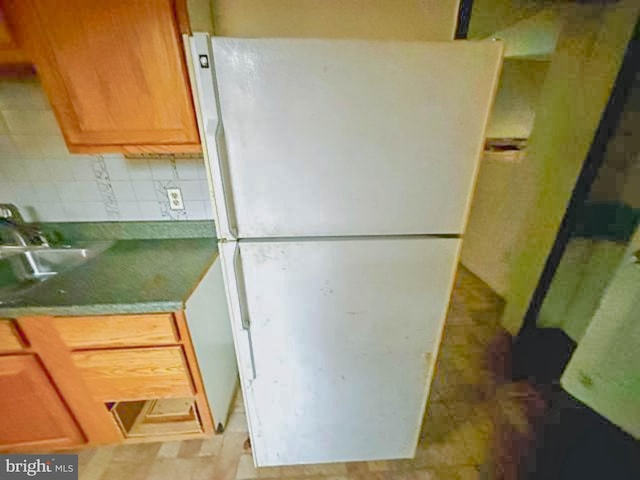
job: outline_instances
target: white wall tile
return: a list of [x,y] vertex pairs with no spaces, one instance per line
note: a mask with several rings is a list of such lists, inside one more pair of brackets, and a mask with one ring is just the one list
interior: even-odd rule
[[[111,180],[130,180],[130,166],[129,161],[125,160],[123,156],[119,155],[103,155],[104,161]],[[146,163],[146,159],[144,162]]]
[[142,201],[138,203],[140,211],[141,217],[147,220],[164,220],[161,212],[160,205],[157,201]]
[[65,220],[70,221],[83,221],[87,216],[87,212],[84,203],[76,202],[64,202],[63,200],[62,205],[64,212]]
[[10,132],[14,134],[28,134],[32,133],[45,134],[59,134],[60,131],[52,111],[48,110],[3,110],[3,116]]
[[70,203],[74,202],[81,203],[92,201],[101,201],[101,195],[95,181],[72,181],[70,182],[58,183],[57,186],[58,193],[63,203]]
[[24,181],[28,180],[28,173],[23,159],[8,158],[3,160],[3,171],[7,176],[10,179],[14,181]]
[[27,134],[12,134],[12,138],[16,146],[24,156],[32,158],[47,158],[51,159],[64,158],[68,158],[72,155],[68,151],[66,145],[62,136],[58,135],[33,133]]
[[54,182],[46,181],[33,181],[31,184],[31,195],[38,206],[45,204],[52,203],[60,204],[61,200],[58,191],[57,186]]
[[36,206],[36,202],[33,195],[33,184],[29,181],[17,181],[12,184],[13,188],[13,192],[11,202],[21,206],[22,208],[21,210],[28,206]]
[[190,180],[184,181],[180,181],[179,186],[181,189],[183,198],[185,201],[190,200],[188,201],[205,200],[206,196],[202,189],[202,182],[198,180]]
[[36,221],[68,221],[62,202],[58,200],[57,202],[39,202],[35,209],[39,217]]
[[189,220],[199,220],[208,219],[205,204],[205,202],[201,201],[185,201],[185,207],[187,214]]
[[112,181],[111,184],[118,203],[125,201],[126,202],[135,201],[137,198],[134,191],[133,186],[131,181],[123,181],[120,180],[116,181]]
[[155,180],[171,180],[175,178],[175,173],[172,165],[170,161],[165,159],[150,159],[148,163],[151,170],[152,178]]
[[14,191],[13,186],[10,182],[4,181],[4,180],[0,171],[0,203],[10,203],[14,197]]
[[104,204],[101,202],[87,202],[84,204],[85,210],[85,217],[82,221],[107,221],[111,219],[105,208]]
[[48,164],[49,174],[51,175],[50,179],[56,182],[69,181],[73,181],[74,179],[72,164],[72,160],[68,158],[66,159],[47,159],[46,162]]
[[93,168],[93,157],[87,156],[75,156],[71,158],[71,166],[74,179],[79,180],[94,180],[95,176]]
[[214,219],[213,210],[213,205],[211,201],[208,200],[204,202],[205,212],[205,218],[210,220]]
[[154,201],[157,199],[154,185],[151,180],[135,180],[131,182],[135,195],[136,199],[139,201]]
[[30,180],[36,182],[40,182],[47,181],[51,179],[51,174],[49,169],[49,165],[47,161],[40,159],[37,160],[34,159],[30,160],[24,160],[23,162]]
[[38,135],[30,133],[31,134],[13,134],[12,138],[17,149],[23,158],[28,159],[39,159],[48,158],[48,149],[46,144]]
[[176,160],[175,164],[179,179],[184,180],[193,180],[202,179],[206,178],[206,172],[204,163],[203,159],[185,159],[183,160]]
[[60,135],[37,135],[36,141],[42,148],[46,154],[46,158],[53,159],[67,159],[73,155],[69,152],[63,137]]
[[0,116],[0,134],[5,135],[9,133],[9,131],[8,127],[1,114]]
[[48,100],[38,81],[29,79],[30,80],[3,80],[0,84],[0,109],[51,109]]
[[138,159],[134,160],[125,160],[127,169],[129,176],[132,180],[150,180],[152,177],[151,172],[148,161],[145,159]]
[[20,158],[21,155],[17,146],[12,136],[6,135],[0,135],[0,159],[11,158]]
[[[202,158],[171,161],[163,158],[153,159],[125,159],[121,154],[87,155],[70,154],[45,96],[38,82],[30,80],[0,80],[0,202],[15,203],[27,218],[39,221],[177,220],[211,218],[211,213],[206,184],[206,170]],[[182,211],[170,211],[165,188],[181,187],[186,208]]]
[[141,219],[141,212],[138,203],[134,201],[128,202],[120,202],[119,200],[118,204],[120,211],[120,216],[121,220],[126,221],[133,221]]
[[19,207],[23,218],[27,222],[37,222],[41,221],[41,217],[37,210],[35,205],[31,202],[32,203],[26,202],[28,203],[23,204]]

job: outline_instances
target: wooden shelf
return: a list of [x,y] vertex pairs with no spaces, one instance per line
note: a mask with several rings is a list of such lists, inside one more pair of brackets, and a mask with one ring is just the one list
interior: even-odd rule
[[198,416],[195,398],[176,398],[174,399],[155,399],[143,401],[119,402],[113,404],[110,410],[114,417],[125,438],[130,439],[141,439],[151,437],[160,437],[164,438],[169,435],[188,435],[204,433]]

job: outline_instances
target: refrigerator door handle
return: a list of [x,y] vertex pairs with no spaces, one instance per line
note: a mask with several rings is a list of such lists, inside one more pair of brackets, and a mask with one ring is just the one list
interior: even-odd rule
[[236,282],[237,293],[238,292],[241,321],[242,328],[246,330],[250,330],[250,319],[247,310],[246,293],[244,285],[244,281],[240,253],[240,249],[239,245],[236,245],[234,256],[234,267]]
[[236,239],[238,235],[231,190],[228,185],[229,174],[226,168],[226,145],[221,117],[211,44],[209,34],[195,33],[190,40],[198,102],[201,115],[201,126],[203,151],[208,160],[216,213],[216,224],[220,238],[229,239]]
[[223,267],[225,274],[225,282],[227,286],[227,292],[232,328],[235,340],[239,367],[244,380],[248,381],[256,379],[256,372],[246,298],[241,266],[240,249],[238,242],[220,242],[220,249],[223,260]]

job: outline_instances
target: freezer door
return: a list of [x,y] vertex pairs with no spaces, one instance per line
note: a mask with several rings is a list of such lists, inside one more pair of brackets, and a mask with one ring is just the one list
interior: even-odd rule
[[293,241],[239,241],[239,256],[230,242],[223,246],[223,262],[230,267],[233,262],[243,284],[241,299],[245,311],[244,324],[236,315],[234,332],[238,334],[241,377],[255,460],[258,466],[401,458],[408,458],[414,455],[454,275],[460,239],[409,237],[403,238],[348,239]]
[[501,66],[502,48],[500,42],[385,42],[346,40],[282,39],[238,39],[217,37],[212,40],[220,124],[211,121],[206,143],[217,143],[213,171],[222,170],[226,212],[232,212],[231,229],[239,238],[355,235],[461,233],[464,227],[484,138],[484,133]]

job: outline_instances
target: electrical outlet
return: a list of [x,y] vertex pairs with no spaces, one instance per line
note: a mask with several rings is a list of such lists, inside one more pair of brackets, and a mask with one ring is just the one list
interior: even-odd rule
[[180,188],[167,188],[166,190],[170,208],[172,210],[184,210],[184,205],[182,195]]

